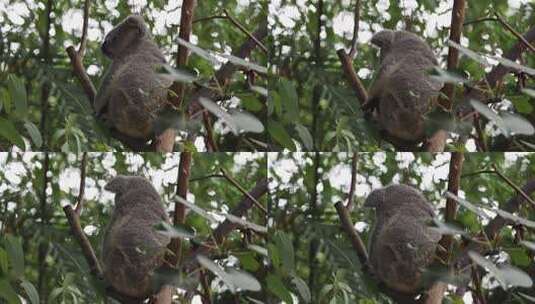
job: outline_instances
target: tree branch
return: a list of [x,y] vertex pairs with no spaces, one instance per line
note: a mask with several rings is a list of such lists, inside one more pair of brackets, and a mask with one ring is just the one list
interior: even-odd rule
[[[214,231],[212,241],[206,244],[200,246],[189,254],[184,265],[184,269],[186,273],[191,273],[198,267],[198,263],[196,259],[197,255],[207,255],[215,246],[220,245],[229,233],[239,227],[239,225],[228,220],[224,220]],[[248,210],[252,208],[254,204],[248,195],[244,195],[236,207],[231,210],[230,214],[241,218]],[[262,179],[256,183],[255,187],[248,194],[257,200],[268,191],[268,179]]]

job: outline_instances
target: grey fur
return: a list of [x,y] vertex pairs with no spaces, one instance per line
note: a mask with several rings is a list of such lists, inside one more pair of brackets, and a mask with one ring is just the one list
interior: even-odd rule
[[170,238],[156,231],[153,226],[163,221],[169,222],[169,218],[159,195],[149,181],[142,177],[118,175],[105,186],[106,190],[115,193],[115,206],[108,226],[105,232],[101,255],[105,279],[120,293],[131,297],[144,298],[155,292],[152,288],[152,282],[151,278],[154,271],[162,264],[167,245],[170,243]]
[[366,200],[364,206],[375,208],[376,212],[375,224],[370,238],[369,247],[370,264],[373,274],[390,288],[409,294],[417,292],[421,286],[421,279],[422,271],[432,262],[437,244],[441,237],[437,231],[430,229],[429,225],[435,215],[431,206],[417,189],[406,185],[391,185],[372,192]]
[[166,63],[164,55],[153,40],[147,27],[142,17],[137,15],[130,15],[107,34],[101,48],[104,54],[113,61],[105,74],[95,100],[95,112],[106,124],[122,133],[131,137],[147,140],[154,136],[153,124],[157,113],[165,105],[167,98],[167,88],[171,86],[172,80],[165,76],[156,72],[157,68]]
[[397,146],[404,146],[417,144],[425,138],[425,116],[435,105],[436,98],[443,84],[439,81],[431,78],[428,72],[438,63],[432,51],[425,41],[413,33],[402,31],[383,30],[372,37],[371,42],[380,47],[380,65],[375,81],[371,87],[368,100],[365,106],[366,111],[371,111],[380,128],[387,134],[386,138]]

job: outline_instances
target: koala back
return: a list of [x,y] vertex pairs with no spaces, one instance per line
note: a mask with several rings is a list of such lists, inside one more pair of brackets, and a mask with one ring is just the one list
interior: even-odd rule
[[429,228],[434,215],[432,207],[418,190],[406,185],[390,185],[383,188],[375,190],[366,199],[365,206],[374,207],[376,216],[369,241],[370,261],[373,273],[388,286],[401,292],[410,293],[416,292],[421,285],[421,275],[424,269],[432,262],[437,244],[441,236],[437,231]]
[[170,222],[165,209],[158,195],[150,183],[140,183],[140,180],[126,178],[115,182],[108,187],[116,192],[116,205],[105,233],[102,249],[102,259],[105,279],[119,292],[132,297],[141,298],[146,297],[153,293],[152,276],[155,270],[162,264],[166,248],[170,241],[169,237],[157,232],[154,226],[163,221]]
[[160,67],[166,63],[165,57],[150,35],[149,31],[142,18],[134,15],[127,18],[108,34],[102,48],[103,52],[113,60],[109,69],[108,76],[99,90],[98,98],[95,103],[95,110],[106,123],[120,132],[133,138],[148,139],[154,135],[153,123],[158,112],[163,108],[167,101],[167,91],[172,83],[171,79],[156,72]]
[[376,79],[370,90],[370,100],[375,100],[377,107],[376,119],[383,130],[392,137],[408,142],[419,143],[425,136],[425,115],[433,109],[442,83],[430,77],[428,73],[438,63],[432,51],[425,41],[413,33],[402,31],[393,31],[388,30],[377,33],[371,41],[381,47],[381,59]]

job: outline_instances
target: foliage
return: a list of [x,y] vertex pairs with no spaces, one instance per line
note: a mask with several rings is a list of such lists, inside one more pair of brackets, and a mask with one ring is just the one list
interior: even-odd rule
[[[44,153],[1,153],[0,158],[0,235],[0,294],[9,297],[14,293],[37,304],[31,294],[32,286],[37,290],[42,303],[104,303],[102,282],[93,279],[78,244],[72,235],[62,207],[68,204],[75,204],[79,193],[80,173],[80,154],[49,153],[46,190],[44,188],[43,170],[47,161]],[[113,195],[103,189],[109,179],[117,174],[138,175],[144,176],[153,182],[169,211],[174,210],[179,154],[165,155],[154,153],[133,154],[127,153],[88,153],[84,205],[81,217],[81,224],[98,256],[104,229],[113,208]],[[226,214],[239,203],[244,194],[218,174],[221,168],[228,172],[246,191],[252,189],[258,180],[266,177],[266,162],[263,154],[247,153],[212,153],[193,155],[188,201],[213,214],[219,222],[225,219],[221,214]],[[228,235],[224,243],[213,251],[209,258],[217,257],[212,263],[224,269],[241,296],[261,299],[264,287],[259,292],[257,284],[262,281],[265,256],[258,252],[267,245],[261,234],[247,233],[248,229],[241,229]],[[186,253],[194,246],[211,240],[215,225],[196,213],[189,212],[183,227],[163,227],[190,241],[183,241]],[[230,284],[226,277],[220,280],[215,278],[212,292],[214,301],[228,296],[229,290],[219,284]],[[265,214],[253,208],[246,217],[247,223],[266,226]],[[260,203],[265,204],[266,198],[262,196]],[[212,281],[215,276],[208,274]],[[257,290],[252,293],[246,289]]]
[[[347,201],[351,176],[351,155],[344,153],[272,153],[269,157],[268,165],[271,182],[271,199],[273,219],[272,239],[268,245],[273,266],[267,286],[272,297],[291,303],[308,303],[294,300],[304,300],[303,294],[297,286],[291,284],[288,273],[296,275],[307,284],[313,303],[390,303],[390,299],[380,292],[381,288],[374,279],[364,272],[351,243],[340,226],[340,220],[334,207],[335,202]],[[532,227],[535,217],[532,205],[526,202],[512,217],[504,213],[509,199],[516,195],[516,191],[494,172],[494,168],[519,187],[534,178],[535,154],[507,153],[470,153],[465,155],[459,195],[485,211],[482,216],[460,203],[454,226],[440,226],[439,231],[454,233],[454,245],[450,256],[454,259],[462,252],[466,238],[474,238],[496,213],[509,217],[521,225],[507,225],[500,231],[499,236],[488,244],[492,249],[483,260],[473,260],[476,264],[495,265],[483,272],[483,293],[488,303],[524,303],[517,299],[533,296],[533,288],[526,288],[533,274],[535,264],[532,243],[535,238]],[[351,215],[355,227],[366,245],[375,214],[362,206],[367,195],[374,189],[392,183],[406,183],[417,187],[434,206],[439,221],[444,221],[444,210],[448,180],[450,154],[410,153],[383,153],[358,153],[357,176],[354,201],[356,205]],[[453,292],[445,297],[452,302],[458,301]],[[318,201],[314,202],[315,189]],[[318,241],[317,248],[311,245]],[[463,231],[463,239],[458,231]],[[441,274],[443,280],[449,279]]]
[[[70,1],[28,0],[20,1],[4,0],[9,10],[0,10],[0,150],[7,151],[14,146],[21,150],[42,150],[66,152],[124,150],[123,146],[111,137],[104,126],[96,121],[89,102],[72,70],[65,48],[70,45],[77,47],[81,37],[84,1]],[[83,64],[97,89],[103,73],[109,62],[100,51],[100,44],[108,31],[126,16],[135,12],[143,14],[151,29],[155,39],[164,52],[170,64],[174,67],[181,7],[178,3],[165,5],[163,1],[148,0],[145,8],[125,1],[90,1],[88,41]],[[211,17],[224,15],[223,8],[251,33],[266,19],[264,4],[260,1],[245,6],[242,1],[230,0],[222,7],[218,1],[199,1],[195,13],[195,18],[200,20],[193,25],[192,41],[201,48],[227,55],[240,46],[248,37],[227,19]],[[265,122],[265,96],[260,93],[267,85],[267,79],[261,76],[252,81],[247,72],[237,72],[231,79],[229,86],[222,87],[224,100],[218,104],[226,111],[247,111],[257,121]],[[262,149],[252,142],[265,142],[265,132],[230,134],[222,121],[214,125],[219,151],[255,150]],[[187,86],[186,100],[199,85],[205,86],[228,57],[212,63],[193,53],[185,70],[196,75],[196,83]],[[262,51],[253,51],[249,61],[262,66],[267,66],[267,56]],[[175,121],[183,116],[172,114]],[[200,129],[199,122],[190,128]],[[206,149],[201,143],[195,149]],[[52,7],[48,13],[48,4]]]
[[[336,50],[349,49],[353,32],[353,14],[355,1],[299,1],[291,0],[271,3],[269,17],[272,38],[270,66],[275,72],[277,80],[270,83],[270,102],[268,110],[268,128],[273,150],[308,151],[364,151],[393,150],[392,145],[380,140],[376,127],[367,123],[357,99],[345,78]],[[366,87],[370,87],[378,60],[378,51],[368,43],[372,34],[384,28],[397,29],[408,29],[424,37],[437,56],[441,67],[445,69],[448,51],[448,42],[453,1],[443,1],[389,2],[375,0],[360,2],[359,42],[353,66]],[[513,7],[506,4],[511,1],[484,0],[475,2],[466,2],[467,7],[465,21],[470,22],[487,17],[496,19],[470,23],[463,28],[461,44],[478,56],[467,56],[465,52],[461,52],[459,67],[455,73],[463,77],[438,76],[443,80],[454,81],[456,96],[454,102],[456,107],[462,104],[463,81],[472,85],[483,79],[492,66],[473,59],[484,58],[494,64],[505,62],[500,58],[519,40],[493,16],[496,11],[517,33],[526,33],[533,25],[535,5],[532,1],[524,1]],[[533,95],[533,69],[535,57],[527,50],[522,57],[520,68],[525,74],[509,73],[491,95],[489,112],[505,112],[522,116],[523,120],[507,117],[505,122],[517,127],[515,136],[508,136],[500,125],[501,121],[483,119],[482,128],[489,151],[508,151],[531,150],[533,146],[532,125],[523,121],[534,122]],[[440,127],[453,131],[454,135],[469,135],[473,133],[472,125],[467,131],[463,124],[448,116],[440,120]],[[473,141],[469,141],[465,148],[471,151],[475,150]],[[447,149],[456,150],[461,148],[450,145]],[[522,135],[530,127],[530,136]],[[521,82],[527,88],[522,90]],[[312,149],[309,137],[313,139]]]

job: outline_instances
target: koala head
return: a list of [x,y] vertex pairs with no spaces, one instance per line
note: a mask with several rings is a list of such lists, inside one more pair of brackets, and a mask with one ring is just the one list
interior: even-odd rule
[[410,208],[418,211],[417,213],[421,212],[430,216],[434,216],[434,211],[420,191],[410,186],[401,184],[394,184],[396,185],[391,185],[372,191],[365,201],[364,206],[374,208],[379,216],[383,215],[388,216],[406,207],[410,207]]
[[377,46],[383,50],[385,50],[389,49],[392,44],[394,40],[395,32],[391,30],[387,29],[386,29],[375,34],[371,39],[371,43]]
[[149,35],[149,31],[142,17],[138,15],[130,15],[120,23],[112,30],[107,34],[101,48],[102,52],[108,57],[112,59],[116,58],[126,50],[130,48],[139,40]]
[[134,191],[142,190],[146,193],[149,193],[158,196],[157,192],[149,181],[142,177],[138,176],[132,176],[118,175],[110,181],[105,185],[104,189],[116,194],[116,198],[120,196],[129,191]]

